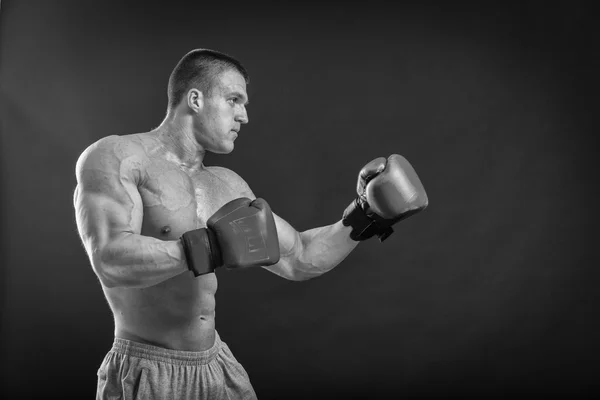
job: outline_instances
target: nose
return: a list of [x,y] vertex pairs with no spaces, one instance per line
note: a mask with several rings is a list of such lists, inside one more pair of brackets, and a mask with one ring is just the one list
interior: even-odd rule
[[248,114],[246,108],[242,105],[240,108],[240,109],[236,115],[235,120],[240,123],[243,124],[247,124],[249,121]]

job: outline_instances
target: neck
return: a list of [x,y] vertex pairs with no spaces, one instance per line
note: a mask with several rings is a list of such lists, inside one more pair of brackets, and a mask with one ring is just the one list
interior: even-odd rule
[[190,123],[186,123],[181,117],[174,116],[169,113],[163,122],[154,130],[166,153],[167,159],[174,162],[187,169],[196,170],[203,168],[202,163],[205,155],[205,151],[195,138],[193,130]]

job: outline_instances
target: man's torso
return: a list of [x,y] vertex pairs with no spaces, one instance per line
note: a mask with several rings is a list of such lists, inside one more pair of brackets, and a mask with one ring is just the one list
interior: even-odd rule
[[[217,288],[216,274],[211,273],[195,278],[191,272],[186,272],[151,287],[139,289],[125,288],[104,288],[104,292],[113,312],[115,323],[115,336],[177,350],[200,351],[212,347],[215,335],[215,295]],[[152,134],[123,135],[122,139],[139,143],[147,156],[140,164],[140,180],[138,188],[143,204],[143,219],[141,235],[164,240],[178,240],[185,231],[205,227],[207,219],[228,201],[248,195],[240,178],[229,170],[218,167],[205,167],[198,171],[191,171],[170,160],[160,144]]]

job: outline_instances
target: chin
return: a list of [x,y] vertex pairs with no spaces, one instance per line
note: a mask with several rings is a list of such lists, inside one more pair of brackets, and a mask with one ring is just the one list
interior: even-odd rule
[[211,152],[218,154],[227,154],[231,153],[234,149],[234,144],[232,143],[228,146],[224,146],[217,149],[215,149]]

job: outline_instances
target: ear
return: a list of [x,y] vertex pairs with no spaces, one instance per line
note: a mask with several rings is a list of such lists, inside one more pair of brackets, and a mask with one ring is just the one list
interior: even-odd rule
[[203,106],[203,93],[199,90],[194,88],[189,90],[187,96],[187,104],[190,108],[196,112],[198,112],[202,110]]

